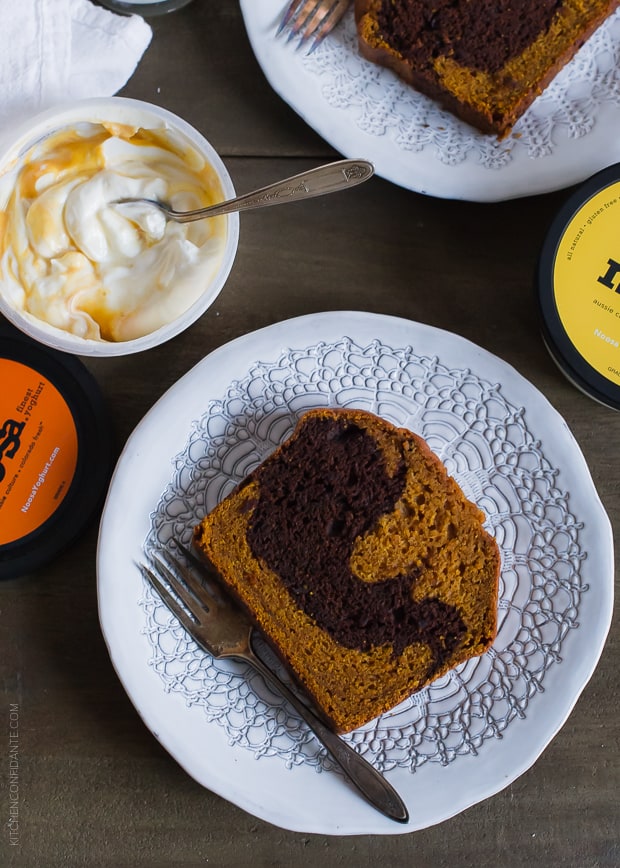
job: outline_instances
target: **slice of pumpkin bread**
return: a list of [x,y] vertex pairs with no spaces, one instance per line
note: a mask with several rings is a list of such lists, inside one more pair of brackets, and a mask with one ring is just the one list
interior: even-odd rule
[[348,731],[370,721],[452,667],[488,649],[495,636],[500,555],[495,541],[483,527],[484,515],[465,495],[424,441],[416,435],[362,410],[322,409],[306,412],[292,435],[194,529],[194,544],[249,614],[297,680],[339,732]]

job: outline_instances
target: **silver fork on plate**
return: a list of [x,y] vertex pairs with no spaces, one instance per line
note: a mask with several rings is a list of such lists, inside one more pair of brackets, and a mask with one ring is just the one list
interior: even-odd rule
[[[145,553],[148,563],[138,564],[143,576],[200,647],[216,658],[234,658],[247,661],[261,673],[267,682],[285,697],[311,729],[317,739],[328,751],[360,793],[377,809],[390,818],[402,823],[408,822],[409,816],[406,806],[396,791],[378,771],[322,721],[255,653],[252,642],[255,629],[251,621],[219,584],[217,575],[180,542],[174,542],[192,568],[184,564],[168,550]],[[198,578],[197,571],[209,584]]]
[[300,46],[310,43],[309,52],[313,51],[324,38],[339,22],[350,5],[351,0],[291,0],[281,20],[277,33],[277,35],[288,30],[291,39],[298,37]]

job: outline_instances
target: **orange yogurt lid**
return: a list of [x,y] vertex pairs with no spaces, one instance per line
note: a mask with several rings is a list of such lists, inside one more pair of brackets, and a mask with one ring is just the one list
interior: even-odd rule
[[112,437],[102,398],[96,383],[82,363],[75,358],[41,346],[4,322],[0,331],[0,578],[9,578],[29,572],[49,561],[79,535],[100,503],[110,475],[112,458]]

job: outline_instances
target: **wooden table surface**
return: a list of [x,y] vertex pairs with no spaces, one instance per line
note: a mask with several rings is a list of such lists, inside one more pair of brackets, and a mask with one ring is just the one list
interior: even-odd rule
[[[10,847],[6,785],[0,850],[0,864],[26,866],[293,866],[491,866],[611,866],[620,864],[618,705],[620,661],[619,629],[615,620],[598,668],[563,728],[532,768],[501,792],[438,826],[412,833],[383,836],[336,837],[288,832],[258,819],[195,783],[149,733],[124,691],[110,663],[98,621],[95,562],[98,527],[96,520],[71,549],[38,573],[2,583],[0,653],[4,699],[5,756],[3,784],[8,785],[8,721],[11,708],[19,713],[19,845]],[[540,389],[566,420],[581,447],[615,530],[620,525],[620,415],[580,394],[558,371],[541,342],[532,287],[533,273],[545,231],[567,191],[495,204],[476,204],[427,198],[377,178],[351,192],[303,204],[242,215],[239,251],[230,278],[216,303],[194,326],[168,344],[140,355],[86,363],[102,387],[113,419],[118,450],[156,398],[210,351],[237,336],[290,317],[332,309],[356,309],[391,314],[457,332],[508,362]],[[160,104],[185,118],[209,138],[223,158],[239,191],[248,190],[335,157],[335,152],[272,91],[253,55],[236,0],[197,1],[178,12],[151,20],[155,38],[122,94]]]

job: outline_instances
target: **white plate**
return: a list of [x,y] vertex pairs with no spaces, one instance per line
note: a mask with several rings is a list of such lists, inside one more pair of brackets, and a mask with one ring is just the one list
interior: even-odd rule
[[402,82],[391,72],[359,57],[353,10],[311,55],[275,33],[286,2],[282,0],[241,0],[241,9],[255,55],[273,89],[330,144],[347,157],[372,159],[379,175],[406,188],[438,197],[479,201],[495,201],[552,191],[581,181],[599,169],[620,160],[620,10],[599,29],[520,120],[509,137],[500,143],[491,135],[481,134]]
[[[534,762],[565,720],[594,669],[609,629],[613,592],[613,547],[611,529],[582,455],[565,422],[536,389],[507,364],[458,336],[402,319],[357,312],[333,312],[286,321],[238,339],[207,356],[161,398],[131,435],[116,468],[102,518],[98,552],[98,589],[101,624],[116,671],[144,721],[169,752],[200,783],[261,818],[291,830],[329,834],[395,834],[432,825],[503,789]],[[346,737],[395,784],[409,807],[412,822],[405,828],[379,815],[351,790],[292,711],[244,666],[216,661],[198,649],[143,581],[136,565],[145,542],[165,544],[174,535],[188,541],[191,527],[290,432],[300,414],[312,406],[364,407],[423,435],[468,495],[483,508],[502,552],[499,632],[491,651],[461,666],[376,721]]]

